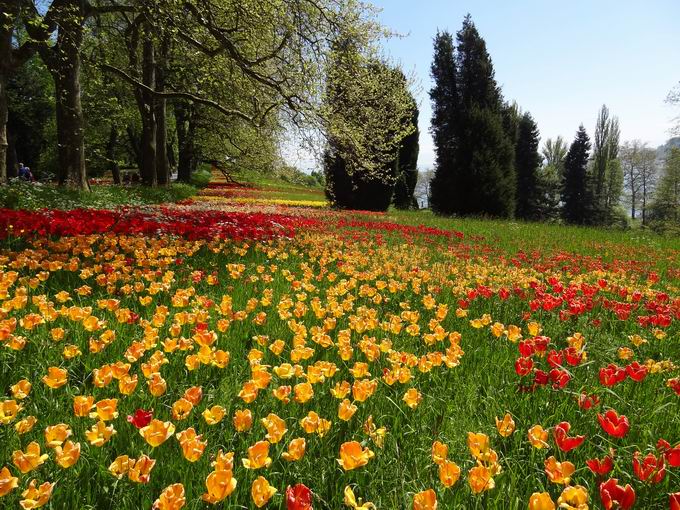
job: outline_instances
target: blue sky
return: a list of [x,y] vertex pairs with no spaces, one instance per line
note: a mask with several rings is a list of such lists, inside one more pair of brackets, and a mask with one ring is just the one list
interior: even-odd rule
[[679,113],[663,102],[670,89],[680,81],[680,0],[578,0],[562,1],[538,0],[478,0],[465,2],[450,0],[374,0],[373,4],[382,9],[379,18],[385,25],[406,36],[387,41],[385,51],[408,72],[413,72],[419,84],[421,150],[419,160],[420,170],[432,167],[434,159],[429,127],[431,110],[427,92],[431,86],[429,71],[432,55],[432,41],[437,29],[455,32],[460,28],[464,15],[469,12],[486,43],[495,68],[496,79],[508,100],[516,100],[523,110],[529,110],[538,124],[543,139],[560,135],[571,141],[579,124],[583,123],[591,136],[599,107],[606,103],[612,113],[619,117],[622,141],[638,138],[656,147],[670,137],[671,119]]

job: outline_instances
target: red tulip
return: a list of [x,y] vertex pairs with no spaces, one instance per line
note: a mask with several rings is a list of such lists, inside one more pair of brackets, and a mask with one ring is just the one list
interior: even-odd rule
[[556,368],[563,365],[563,352],[552,349],[548,354],[547,359],[548,364],[552,367]]
[[132,424],[139,429],[148,425],[151,421],[153,417],[153,410],[148,411],[141,409],[137,409],[133,415],[127,415],[127,421]]
[[658,458],[652,453],[647,454],[640,462],[640,452],[636,451],[633,458],[633,468],[634,472],[639,479],[643,481],[649,481],[652,483],[659,483],[664,479],[666,472],[665,464],[663,455],[659,456]]
[[288,486],[286,492],[287,510],[313,510],[312,505],[312,491],[303,484],[296,484],[294,487]]
[[636,361],[633,362],[625,368],[628,377],[637,382],[641,382],[648,375],[648,369],[645,365],[641,365]]
[[618,383],[624,381],[627,375],[625,369],[618,366],[614,364],[609,364],[608,366],[600,369],[599,374],[599,379],[601,384],[605,386],[613,386]]
[[610,409],[603,415],[598,413],[598,420],[603,430],[613,437],[622,438],[628,433],[630,426],[627,416],[619,415],[615,410]]
[[583,352],[579,352],[573,347],[569,347],[564,350],[566,360],[569,365],[573,366],[577,366],[582,362],[583,358]]
[[562,422],[555,427],[553,433],[554,438],[557,445],[562,451],[567,452],[580,446],[586,438],[582,435],[574,436],[567,436],[571,426],[568,422]]
[[549,379],[549,374],[543,370],[537,369],[534,373],[534,383],[538,385],[545,385],[548,383]]
[[613,468],[613,460],[611,456],[607,455],[601,460],[596,458],[592,459],[586,460],[586,463],[588,467],[593,473],[598,475],[603,476],[609,473]]
[[533,367],[533,362],[531,358],[525,357],[521,357],[516,360],[515,365],[515,370],[517,374],[521,377],[528,375],[532,371]]
[[578,398],[578,404],[581,409],[588,410],[595,406],[599,404],[600,400],[598,396],[594,394],[588,395],[582,392]]
[[552,387],[555,389],[560,389],[564,388],[571,379],[571,375],[567,371],[556,368],[554,368],[550,371],[549,375],[552,382]]
[[664,456],[667,463],[672,467],[680,467],[680,442],[675,447],[671,447],[669,443],[663,439],[659,439],[657,443],[657,448]]
[[614,509],[619,510],[626,510],[631,509],[635,501],[635,490],[628,484],[624,487],[618,485],[618,479],[612,478],[600,484],[600,496],[605,510],[610,510]]
[[669,509],[672,510],[680,510],[680,492],[675,492],[677,493],[669,494]]

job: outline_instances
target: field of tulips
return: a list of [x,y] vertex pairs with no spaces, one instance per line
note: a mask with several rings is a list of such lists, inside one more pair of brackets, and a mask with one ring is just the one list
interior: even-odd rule
[[0,211],[0,508],[107,509],[249,508],[338,510],[401,509],[680,509],[680,243],[659,238],[556,227],[432,219],[422,213],[396,214],[341,213],[252,192],[258,203],[229,200],[244,194],[208,191],[202,197],[180,205],[116,210]]

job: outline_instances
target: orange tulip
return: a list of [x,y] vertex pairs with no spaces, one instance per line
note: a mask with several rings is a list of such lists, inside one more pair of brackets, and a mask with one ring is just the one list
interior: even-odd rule
[[234,415],[233,419],[233,423],[235,428],[237,432],[244,432],[248,431],[252,427],[253,419],[252,412],[248,409],[244,410],[237,410]]
[[22,492],[23,499],[19,501],[20,506],[25,510],[39,508],[48,503],[51,497],[54,486],[54,483],[45,482],[38,487],[36,487],[36,480],[31,480],[27,489]]
[[180,483],[176,483],[165,488],[153,505],[153,510],[178,510],[184,507],[186,502],[184,486]]
[[448,446],[440,441],[434,441],[432,448],[432,459],[435,464],[440,464],[447,460],[448,452]]
[[341,467],[346,471],[355,469],[366,465],[370,459],[374,457],[374,453],[368,448],[363,448],[359,442],[355,441],[350,441],[342,444],[340,448],[340,458],[337,460]]
[[568,461],[559,462],[554,456],[552,456],[545,460],[545,471],[551,482],[559,484],[568,485],[575,468],[574,464]]
[[205,484],[206,484],[207,492],[202,495],[202,500],[212,504],[216,504],[222,501],[234,491],[237,485],[237,480],[233,478],[232,470],[218,470],[210,473],[207,478]]
[[508,437],[514,432],[515,428],[515,423],[512,417],[509,413],[506,413],[502,420],[499,420],[497,417],[495,418],[497,430],[502,437]]
[[129,470],[127,471],[128,477],[131,481],[138,483],[148,483],[150,480],[150,474],[155,465],[156,461],[145,454],[143,454],[136,460],[130,458]]
[[26,398],[29,394],[31,390],[32,386],[30,382],[26,379],[22,379],[15,384],[11,386],[12,395],[16,399],[21,400]]
[[461,471],[458,465],[454,462],[448,460],[444,460],[443,462],[439,464],[439,478],[441,482],[445,487],[449,488],[453,486],[458,480],[460,476]]
[[68,379],[67,370],[57,367],[48,367],[48,374],[41,379],[46,385],[52,389],[56,389],[66,384]]
[[135,373],[135,375],[124,374],[118,381],[119,392],[124,395],[131,395],[137,387],[138,383],[138,377]]
[[110,465],[108,469],[109,472],[119,479],[123,477],[129,470],[131,465],[134,465],[134,459],[130,459],[128,455],[121,455],[116,458]]
[[12,422],[16,418],[18,414],[23,408],[22,406],[18,404],[15,400],[6,400],[1,402],[0,403],[0,424],[8,424]]
[[223,451],[219,450],[214,460],[211,464],[215,469],[215,471],[233,471],[233,465],[234,453],[232,452],[223,453]]
[[207,445],[207,441],[202,441],[202,435],[197,435],[195,429],[192,427],[177,434],[176,435],[182,449],[184,457],[191,462],[196,462],[201,456],[204,450]]
[[560,509],[569,510],[588,510],[588,505],[589,497],[587,489],[579,485],[574,486],[569,486],[565,487],[557,502]]
[[29,472],[35,469],[44,463],[47,459],[49,455],[40,453],[40,445],[36,442],[30,442],[25,451],[19,450],[15,450],[12,455],[13,464],[24,474]]
[[352,394],[355,401],[362,402],[366,401],[369,397],[373,395],[376,390],[378,385],[378,381],[376,380],[361,379],[354,382],[352,386]]
[[150,392],[153,396],[158,397],[162,395],[166,392],[167,388],[167,384],[159,372],[154,372],[151,376],[147,382],[148,387]]
[[279,442],[287,431],[287,428],[284,420],[283,420],[274,413],[270,413],[267,417],[262,419],[261,422],[267,430],[267,433],[265,437],[270,443],[274,444]]
[[81,449],[80,443],[74,443],[69,440],[64,443],[63,447],[59,446],[55,447],[55,460],[58,465],[63,468],[66,469],[73,466],[77,462],[80,457]]
[[287,461],[292,462],[300,460],[304,456],[306,448],[306,440],[303,438],[298,438],[291,440],[288,446],[288,451],[282,453],[282,457]]
[[292,387],[287,385],[283,385],[276,388],[272,391],[273,396],[285,404],[288,404],[290,401],[290,395],[292,391]]
[[202,398],[202,388],[197,386],[193,386],[195,387],[188,388],[185,392],[183,396],[185,399],[192,403],[193,406],[197,406],[201,402]]
[[253,482],[251,488],[251,493],[252,499],[256,506],[260,508],[267,504],[271,497],[278,491],[273,487],[269,483],[264,477],[260,476],[255,480]]
[[314,391],[312,385],[307,382],[303,382],[305,383],[300,383],[294,386],[293,390],[294,392],[294,400],[298,403],[303,404],[307,402],[312,399],[314,395]]
[[413,510],[436,510],[438,505],[437,500],[436,494],[433,489],[428,489],[428,490],[417,493],[414,495],[413,504]]
[[190,401],[185,398],[181,398],[173,403],[172,410],[172,415],[174,420],[179,421],[184,419],[188,417],[194,406]]
[[267,441],[260,441],[248,448],[248,459],[242,459],[243,466],[248,469],[258,469],[263,467],[267,468],[271,464],[272,460],[269,456],[269,449],[270,443]]
[[175,425],[170,422],[164,422],[154,418],[148,425],[139,429],[140,434],[147,442],[150,445],[154,448],[164,443],[175,431]]
[[402,399],[406,404],[409,408],[414,409],[418,406],[422,399],[422,395],[418,391],[418,390],[414,388],[410,388],[404,395]]
[[555,505],[548,492],[541,492],[543,493],[534,492],[530,497],[529,504],[528,506],[529,510],[555,510]]
[[542,425],[535,425],[529,429],[528,434],[528,438],[533,447],[539,449],[548,448],[547,438],[548,440],[548,431],[543,429]]
[[7,467],[3,467],[0,471],[0,497],[3,497],[10,493],[12,490],[18,486],[18,478],[11,475],[11,473]]
[[66,439],[72,435],[72,431],[67,424],[59,424],[57,425],[49,426],[45,428],[44,432],[45,440],[45,445],[49,448],[54,448],[61,445]]
[[470,470],[468,476],[468,482],[470,487],[475,494],[491,489],[495,487],[495,483],[492,477],[491,470],[485,466],[477,465]]
[[95,405],[95,410],[89,414],[90,418],[98,419],[101,421],[110,421],[118,417],[117,407],[118,399],[105,399],[98,401]]
[[107,442],[108,442],[113,435],[117,433],[112,424],[107,427],[105,422],[99,421],[88,430],[85,434],[91,445],[99,447],[103,446]]
[[204,410],[202,414],[204,419],[208,425],[213,425],[217,424],[225,417],[226,411],[223,407],[218,405],[215,405],[210,408]]
[[341,420],[345,421],[349,421],[356,412],[358,408],[347,399],[344,399],[339,406],[338,412],[338,416]]
[[467,442],[469,449],[471,453],[476,459],[480,460],[484,460],[490,451],[489,438],[486,434],[480,433],[475,433],[469,432],[468,435]]
[[254,401],[257,397],[259,389],[253,381],[249,380],[244,383],[238,395],[238,397],[242,399],[245,403],[250,403]]
[[333,396],[338,399],[344,399],[348,395],[351,390],[350,384],[346,381],[342,381],[337,383],[330,391]]
[[88,416],[90,411],[94,405],[94,397],[90,396],[75,396],[74,399],[73,408],[75,416],[80,417],[84,417]]
[[37,418],[34,416],[29,416],[17,422],[14,426],[18,434],[24,434],[31,431],[37,422]]

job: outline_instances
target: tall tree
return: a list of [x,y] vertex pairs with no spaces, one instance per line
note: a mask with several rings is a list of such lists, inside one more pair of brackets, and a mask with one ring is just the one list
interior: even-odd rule
[[415,99],[412,98],[412,112],[411,123],[413,127],[413,132],[405,137],[402,142],[398,152],[398,157],[395,163],[397,165],[393,201],[395,207],[402,209],[418,209],[418,204],[414,193],[418,178],[418,170],[417,166],[419,150],[419,141],[418,118],[419,113]]
[[555,168],[561,179],[564,167],[564,161],[568,150],[568,146],[562,137],[558,136],[555,140],[548,138],[545,142],[541,151],[544,161],[545,166],[551,166]]
[[514,148],[503,122],[503,101],[494,77],[493,66],[484,42],[468,14],[464,20],[462,29],[457,33],[457,50],[458,90],[461,113],[458,131],[459,141],[456,153],[456,161],[458,178],[455,187],[460,190],[457,195],[456,212],[463,214],[485,214],[501,217],[512,217],[515,209],[515,189]]
[[517,130],[517,140],[515,148],[515,166],[517,174],[517,198],[515,216],[520,219],[531,220],[540,219],[540,205],[542,192],[539,179],[539,168],[541,159],[538,151],[540,135],[536,123],[528,112],[521,116]]
[[565,158],[562,199],[563,203],[563,218],[566,223],[585,224],[588,218],[588,205],[590,201],[587,168],[591,144],[584,127],[581,124]]
[[623,179],[621,168],[617,161],[620,131],[617,117],[611,117],[607,106],[603,105],[598,114],[594,137],[591,183],[593,199],[593,208],[591,212],[591,222],[598,224],[604,224],[612,221],[614,208],[618,205],[622,189]]
[[457,195],[463,191],[457,188],[459,184],[455,155],[458,145],[457,123],[460,119],[457,86],[457,74],[453,38],[451,34],[445,31],[437,33],[434,42],[434,57],[431,66],[431,74],[434,84],[429,93],[432,104],[432,115],[430,131],[433,137],[435,149],[435,166],[434,175],[431,180],[429,202],[432,209],[436,212],[444,214],[453,214],[456,210]]
[[651,215],[656,224],[663,227],[667,226],[672,227],[676,233],[680,228],[680,148],[672,147],[668,153],[664,166],[663,171],[658,184],[655,199],[651,208]]

